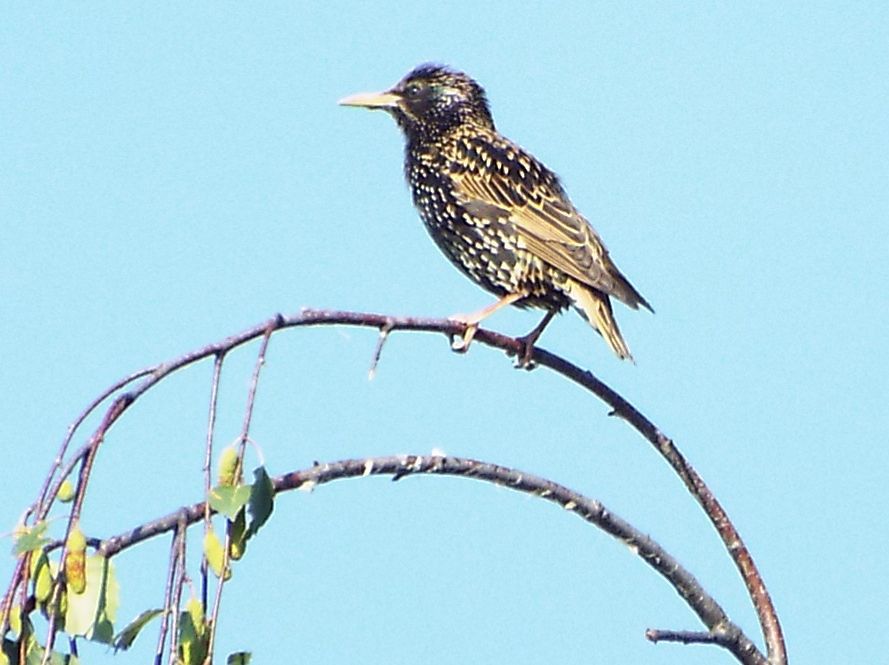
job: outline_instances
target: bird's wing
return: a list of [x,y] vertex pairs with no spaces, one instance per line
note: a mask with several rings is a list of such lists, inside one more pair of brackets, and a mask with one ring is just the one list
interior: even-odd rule
[[[635,309],[640,304],[649,308],[648,304],[613,264],[603,243],[588,221],[574,208],[555,176],[532,157],[513,144],[495,148],[474,143],[465,145],[471,152],[466,159],[457,159],[450,170],[458,199],[471,211],[495,207],[515,225],[519,238],[519,245],[548,264],[580,282],[619,299]],[[484,169],[472,168],[476,164],[486,164]]]

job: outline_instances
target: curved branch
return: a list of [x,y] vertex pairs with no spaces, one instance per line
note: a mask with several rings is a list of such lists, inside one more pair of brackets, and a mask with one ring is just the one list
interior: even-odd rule
[[542,365],[547,366],[588,389],[612,407],[613,414],[623,418],[656,448],[658,452],[664,457],[699,503],[714,526],[741,575],[757,613],[766,643],[770,662],[776,665],[786,665],[787,659],[783,635],[776,610],[762,578],[743,540],[719,502],[697,472],[679,451],[672,440],[661,432],[656,426],[627,401],[588,371],[583,370],[563,359],[542,349],[535,349],[534,359]]
[[[768,662],[773,665],[785,665],[787,661],[782,631],[775,609],[761,576],[740,536],[722,507],[697,473],[679,452],[672,441],[634,407],[590,372],[582,369],[556,355],[535,347],[531,358],[536,364],[550,368],[589,390],[612,408],[614,414],[622,417],[655,447],[677,473],[704,510],[716,529],[741,575],[758,616],[768,652]],[[86,444],[78,450],[68,464],[70,469],[82,457],[93,454],[109,428],[143,393],[168,375],[184,367],[209,357],[225,353],[246,343],[284,328],[323,325],[349,325],[373,328],[386,332],[398,330],[436,332],[451,337],[463,334],[465,325],[445,318],[398,317],[369,313],[304,309],[299,314],[286,316],[280,314],[265,322],[213,344],[208,345],[168,362],[146,368],[129,376],[116,385],[124,387],[136,378],[145,377],[133,390],[122,394],[109,406],[102,423]],[[522,341],[486,329],[479,329],[474,337],[478,342],[504,351],[513,357],[525,351]],[[40,506],[38,520],[45,516],[52,502],[51,496]],[[68,442],[83,419],[79,418],[69,429]],[[1,607],[6,607],[11,599],[7,595]],[[719,630],[717,625],[707,625],[711,631]],[[114,393],[113,389],[103,394],[103,399]],[[59,469],[57,463],[51,471]]]
[[[621,541],[633,552],[668,581],[710,630],[711,639],[705,641],[726,648],[744,665],[766,665],[767,661],[740,628],[730,620],[720,605],[706,591],[696,578],[658,543],[595,500],[549,480],[517,470],[465,458],[434,456],[401,455],[339,461],[316,465],[309,469],[296,471],[272,479],[276,492],[310,488],[336,480],[389,474],[396,480],[415,474],[456,476],[488,482],[552,502]],[[108,558],[157,535],[180,528],[183,521],[192,524],[202,521],[206,507],[204,501],[177,510],[163,517],[102,541],[98,546],[99,552]],[[648,630],[645,635],[660,634],[664,632]]]

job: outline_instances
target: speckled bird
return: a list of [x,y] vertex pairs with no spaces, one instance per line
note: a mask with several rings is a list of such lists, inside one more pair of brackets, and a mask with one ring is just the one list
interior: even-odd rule
[[467,348],[481,320],[508,304],[548,310],[540,324],[525,337],[524,362],[529,361],[534,343],[555,314],[572,305],[600,334],[620,359],[633,359],[612,312],[610,296],[634,309],[651,307],[614,264],[597,232],[573,205],[556,175],[530,154],[496,131],[484,89],[466,74],[441,65],[425,63],[415,68],[393,87],[385,92],[355,94],[339,101],[343,105],[385,110],[393,116],[406,138],[404,171],[416,207],[431,237],[452,263],[478,284],[499,298],[496,302],[472,314],[451,317],[466,324],[462,347]]

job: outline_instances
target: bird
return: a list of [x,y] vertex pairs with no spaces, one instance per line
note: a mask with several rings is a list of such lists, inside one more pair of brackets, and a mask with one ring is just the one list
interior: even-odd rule
[[354,94],[339,100],[339,105],[385,111],[393,117],[405,137],[404,174],[421,219],[436,245],[461,272],[498,298],[495,302],[471,314],[454,315],[450,319],[464,324],[463,337],[454,348],[467,350],[481,321],[506,305],[546,310],[544,318],[530,333],[518,339],[525,345],[518,364],[530,364],[534,345],[555,314],[572,307],[593,326],[618,358],[634,361],[613,314],[611,297],[633,309],[654,309],[617,267],[596,230],[572,204],[557,175],[527,151],[496,130],[485,89],[466,73],[438,63],[424,63],[414,68],[390,89],[380,92]]

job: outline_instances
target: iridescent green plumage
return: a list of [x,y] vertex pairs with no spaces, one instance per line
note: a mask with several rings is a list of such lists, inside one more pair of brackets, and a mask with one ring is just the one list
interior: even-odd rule
[[535,340],[554,313],[573,305],[601,334],[619,358],[632,357],[613,316],[609,296],[615,297],[633,309],[650,306],[616,267],[596,231],[574,207],[555,175],[521,147],[497,133],[483,88],[465,74],[438,65],[420,65],[387,92],[349,96],[341,104],[384,109],[394,117],[406,136],[405,172],[415,204],[434,242],[459,269],[500,299],[495,304],[463,320],[470,325],[466,343],[480,320],[506,304],[547,309],[547,317],[529,336],[529,344]]

